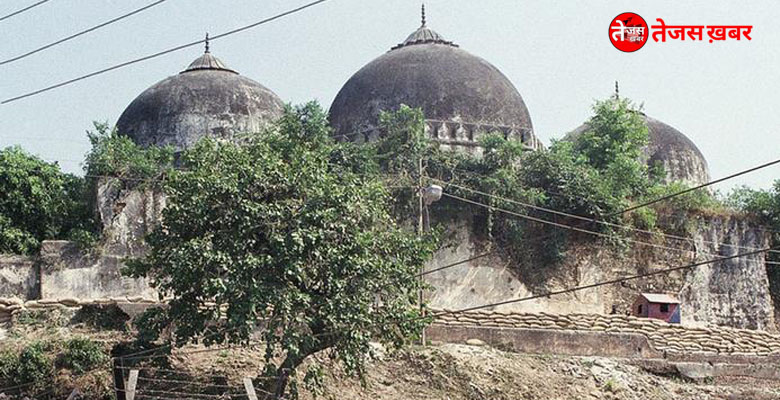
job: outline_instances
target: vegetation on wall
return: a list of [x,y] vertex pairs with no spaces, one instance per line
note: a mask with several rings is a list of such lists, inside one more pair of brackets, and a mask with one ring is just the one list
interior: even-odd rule
[[[776,250],[780,249],[780,179],[778,178],[770,189],[754,189],[744,186],[734,189],[726,199],[728,205],[734,208],[754,217],[764,228],[771,237],[770,246]],[[777,264],[767,264],[766,270],[776,310],[780,307],[780,269]],[[766,256],[766,260],[773,263],[780,263],[780,255],[776,252],[768,252]]]
[[[325,115],[315,103],[289,109],[273,129],[240,145],[205,138],[181,156],[181,169],[171,172],[165,188],[168,199],[161,226],[147,239],[151,249],[147,257],[130,263],[128,271],[132,276],[145,277],[165,296],[171,296],[168,308],[151,311],[140,322],[141,337],[148,340],[170,326],[176,346],[192,341],[249,343],[256,325],[263,324],[262,338],[266,349],[266,376],[274,377],[264,389],[276,394],[286,392],[289,376],[293,394],[297,384],[295,369],[310,355],[323,350],[344,363],[346,370],[362,376],[372,340],[399,347],[418,334],[426,321],[421,316],[417,296],[421,283],[416,275],[431,255],[434,243],[398,226],[390,214],[391,199],[380,176],[354,171],[365,154],[352,145],[342,145],[332,141]],[[319,375],[316,362],[307,371],[304,382],[315,384]],[[332,162],[334,158],[344,161],[344,165]]]
[[[645,229],[656,229],[658,207],[644,208],[625,214],[620,212],[632,205],[687,188],[682,182],[663,184],[664,171],[658,167],[649,168],[642,158],[642,148],[648,144],[648,130],[637,108],[627,99],[612,98],[596,102],[585,130],[562,141],[554,141],[549,148],[535,151],[526,150],[519,141],[508,139],[501,133],[488,133],[481,138],[482,155],[474,155],[443,150],[424,134],[424,117],[420,111],[402,105],[397,112],[383,113],[380,119],[383,135],[379,140],[363,145],[379,159],[379,168],[388,178],[412,188],[417,187],[421,171],[425,182],[443,185],[447,193],[484,205],[480,206],[445,197],[442,201],[432,206],[431,211],[439,221],[462,217],[465,209],[482,221],[475,226],[484,228],[483,234],[519,263],[546,265],[562,258],[572,235],[571,231],[491,209],[493,207],[534,218],[610,235],[612,243],[621,243],[628,230],[545,212],[535,206],[612,224]],[[721,207],[718,200],[707,191],[701,190],[679,197],[660,207],[673,207],[680,221],[685,221],[690,211]],[[407,217],[417,214],[416,192],[412,189],[397,189],[399,215]],[[593,236],[578,234],[583,239]]]
[[93,247],[98,240],[100,227],[95,218],[95,197],[97,180],[106,177],[114,177],[127,189],[151,185],[159,187],[161,180],[173,167],[173,150],[169,147],[158,147],[142,148],[102,123],[95,123],[95,130],[87,133],[92,147],[85,160],[85,176],[81,177],[63,172],[56,163],[49,163],[16,147],[10,147],[0,150],[0,208],[0,253],[7,253],[29,255],[38,252],[42,240],[73,240],[84,249]]
[[111,129],[106,123],[94,123],[95,131],[86,132],[92,147],[85,160],[85,171],[88,178],[96,179],[102,177],[114,177],[121,181],[125,188],[131,188],[143,185],[153,185],[160,186],[160,179],[173,168],[174,154],[173,148],[169,146],[162,147],[152,146],[145,148],[134,143],[129,137],[121,135],[115,129]]

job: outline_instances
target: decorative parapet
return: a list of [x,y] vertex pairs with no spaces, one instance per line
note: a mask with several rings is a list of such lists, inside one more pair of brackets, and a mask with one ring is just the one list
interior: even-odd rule
[[[479,138],[482,134],[497,132],[503,134],[505,138],[521,141],[528,150],[539,150],[543,148],[542,144],[529,128],[524,128],[493,124],[425,119],[425,132],[428,137],[442,144],[455,148],[464,148],[471,152],[480,147]],[[375,141],[382,135],[382,128],[372,127],[347,135],[342,135],[339,139],[361,143]]]

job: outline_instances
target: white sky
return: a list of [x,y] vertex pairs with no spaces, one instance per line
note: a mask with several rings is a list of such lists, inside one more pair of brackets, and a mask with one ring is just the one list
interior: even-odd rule
[[[707,159],[714,179],[779,157],[780,97],[780,1],[770,0],[744,2],[724,1],[595,1],[427,0],[428,25],[466,50],[493,63],[516,85],[528,106],[537,135],[546,143],[581,124],[589,115],[591,102],[611,95],[615,79],[620,82],[621,95],[644,104],[646,113],[679,129],[696,143]],[[212,51],[230,67],[272,89],[287,102],[299,103],[316,98],[327,108],[344,82],[358,69],[399,42],[419,26],[419,1],[399,0],[384,1],[332,0],[300,13],[212,43]],[[256,21],[307,2],[303,0],[170,0],[160,5],[98,31],[17,62],[0,67],[0,98],[8,98],[144,55],[202,38],[206,31],[213,35]],[[191,48],[0,107],[0,148],[16,143],[48,160],[58,160],[65,170],[79,173],[81,161],[89,146],[85,133],[94,119],[114,123],[131,99],[156,82],[180,71],[202,52],[202,48]],[[8,58],[152,2],[148,0],[54,0],[0,23],[0,59]],[[649,43],[636,53],[620,53],[608,41],[608,25],[612,18],[624,11],[638,12],[651,26],[659,16],[669,25],[753,25],[752,41]],[[780,165],[722,184],[724,190],[738,183],[767,188],[780,174]],[[34,0],[7,0],[0,3],[0,16],[30,4]]]

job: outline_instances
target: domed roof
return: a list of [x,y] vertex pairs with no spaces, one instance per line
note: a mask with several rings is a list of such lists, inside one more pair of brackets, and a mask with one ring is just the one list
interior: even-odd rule
[[204,136],[232,139],[235,134],[260,131],[266,124],[281,116],[284,104],[277,95],[262,85],[231,70],[209,52],[207,41],[206,52],[195,60],[180,74],[166,78],[143,92],[124,110],[117,123],[118,132],[129,137],[136,143],[142,146],[159,145],[172,145],[177,152],[191,146]]
[[495,67],[488,62],[463,50],[426,26],[423,13],[423,24],[404,41],[383,55],[367,64],[348,80],[334,99],[329,112],[335,135],[355,140],[359,134],[376,129],[380,111],[396,110],[401,104],[422,108],[433,136],[443,142],[449,142],[458,145],[474,145],[481,131],[502,130],[510,137],[531,141],[533,137],[531,119],[521,96],[513,84]]
[[[649,134],[649,143],[643,150],[648,165],[653,166],[659,164],[663,167],[666,174],[665,182],[682,181],[692,185],[702,184],[710,181],[710,176],[707,161],[694,143],[680,131],[669,125],[639,112],[647,126]],[[588,126],[586,123],[571,132],[566,138],[573,138],[587,130]]]

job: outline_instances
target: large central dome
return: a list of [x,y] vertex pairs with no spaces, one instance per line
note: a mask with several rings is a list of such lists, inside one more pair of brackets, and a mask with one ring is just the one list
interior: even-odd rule
[[423,24],[403,42],[362,68],[349,79],[337,95],[330,108],[330,120],[334,128],[334,135],[356,141],[369,140],[375,135],[380,112],[398,109],[401,104],[422,108],[427,120],[426,127],[433,138],[453,147],[476,148],[479,135],[487,131],[502,131],[508,137],[522,141],[535,149],[539,144],[533,135],[530,116],[522,98],[513,84],[495,67],[486,61],[465,51],[427,27],[423,18]]
[[158,145],[171,145],[177,151],[188,148],[205,136],[229,139],[240,133],[258,132],[268,123],[282,115],[283,103],[277,95],[262,85],[239,74],[226,66],[209,52],[207,43],[206,52],[195,60],[180,74],[164,79],[143,92],[127,107],[117,122],[118,133],[129,136],[135,143],[143,146]]

